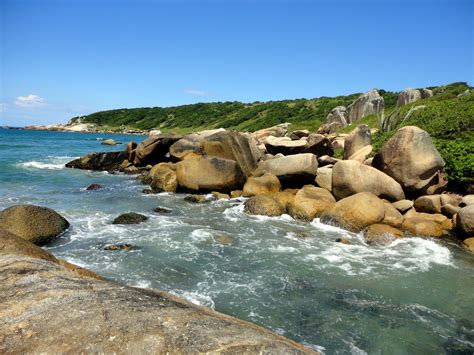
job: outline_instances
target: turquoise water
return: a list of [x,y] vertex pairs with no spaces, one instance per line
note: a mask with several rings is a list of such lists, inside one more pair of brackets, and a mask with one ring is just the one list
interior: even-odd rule
[[[71,229],[48,249],[57,256],[90,269],[119,282],[140,287],[160,288],[182,296],[192,301],[261,325],[328,354],[407,354],[470,354],[474,352],[474,257],[455,246],[418,238],[405,238],[386,248],[366,246],[360,236],[315,221],[310,224],[295,222],[288,216],[273,218],[244,215],[241,200],[219,201],[204,205],[197,205],[185,202],[180,194],[145,195],[140,192],[144,187],[131,176],[66,169],[63,163],[92,151],[117,150],[124,146],[112,147],[100,145],[100,139],[111,138],[124,142],[142,137],[118,135],[0,130],[0,209],[24,202],[51,207],[71,221]],[[145,224],[132,226],[111,225],[112,218],[127,211],[139,212],[151,217]],[[104,251],[103,246],[110,243],[131,243],[139,248],[132,251]],[[213,238],[219,235],[231,236],[233,245],[221,245]],[[105,186],[104,190],[89,192],[83,189],[92,183],[99,183]],[[171,209],[172,213],[164,215],[155,214],[152,209],[159,206]],[[341,236],[350,239],[351,245],[336,243],[335,239]]]

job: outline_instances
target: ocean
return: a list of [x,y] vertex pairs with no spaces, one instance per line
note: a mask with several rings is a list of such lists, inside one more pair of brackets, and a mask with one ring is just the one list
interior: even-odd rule
[[[407,238],[398,240],[388,247],[375,247],[366,245],[360,235],[322,224],[317,219],[311,223],[298,222],[286,215],[276,218],[246,215],[243,211],[243,198],[197,205],[184,201],[185,194],[143,194],[144,186],[134,176],[68,169],[63,166],[66,162],[93,151],[108,151],[124,149],[124,144],[114,147],[101,145],[101,140],[109,138],[125,143],[131,140],[140,141],[145,137],[94,133],[30,131],[0,129],[0,210],[18,204],[34,204],[53,208],[69,220],[71,228],[55,242],[46,248],[56,256],[89,269],[120,283],[137,287],[163,289],[193,302],[258,324],[327,354],[402,354],[406,353],[427,354],[469,354],[474,352],[474,257],[456,246],[429,239]],[[148,215],[149,221],[138,225],[112,225],[112,220],[118,215],[131,211]],[[104,251],[106,244],[133,244],[137,248],[129,251]],[[103,184],[104,190],[85,191],[91,183]],[[170,214],[159,214],[152,211],[156,206],[171,209]],[[349,239],[350,245],[336,242],[340,237]]]

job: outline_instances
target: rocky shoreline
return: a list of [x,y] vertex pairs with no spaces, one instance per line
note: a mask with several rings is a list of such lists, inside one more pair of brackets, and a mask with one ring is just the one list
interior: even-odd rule
[[[143,183],[150,185],[150,192],[180,192],[196,194],[212,193],[215,198],[224,199],[246,197],[245,212],[252,214],[278,216],[286,213],[297,220],[310,221],[318,217],[324,222],[355,232],[362,232],[369,244],[389,245],[391,241],[404,236],[415,236],[455,240],[467,250],[473,251],[473,219],[474,214],[473,195],[447,191],[448,183],[444,173],[444,162],[427,133],[416,126],[404,126],[372,156],[371,133],[366,125],[359,125],[346,136],[299,131],[289,132],[287,125],[280,125],[249,134],[221,129],[199,132],[187,135],[152,135],[141,143],[129,142],[123,151],[90,154],[70,162],[65,166],[73,168],[137,174]],[[342,147],[344,159],[334,158],[334,151]],[[203,196],[195,200],[207,200]]]

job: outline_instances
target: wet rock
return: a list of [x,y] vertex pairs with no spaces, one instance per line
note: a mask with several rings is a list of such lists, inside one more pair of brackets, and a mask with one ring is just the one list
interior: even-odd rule
[[143,188],[142,193],[147,195],[152,194],[156,194],[154,193],[156,192],[151,189],[144,189]]
[[121,215],[115,218],[112,223],[115,224],[139,224],[148,220],[148,217],[144,215],[132,212],[130,212]]
[[213,235],[213,240],[219,244],[225,246],[232,246],[236,244],[236,239],[233,237],[229,235],[225,234],[219,234],[214,236]]
[[243,191],[241,190],[233,190],[232,192],[231,190],[230,197],[233,198],[237,198],[242,196],[243,195]]
[[221,192],[217,192],[213,191],[215,192],[211,192],[212,196],[217,200],[226,200],[230,199],[230,198],[229,194],[219,193]]
[[151,179],[150,185],[154,192],[176,192],[178,187],[178,182],[176,170],[176,164],[170,163],[159,163],[152,168],[149,175]]
[[185,189],[197,191],[202,190],[228,192],[242,187],[246,178],[239,166],[234,160],[230,160],[214,157],[198,157],[200,158],[186,159],[176,164],[177,168],[176,170],[179,186]]
[[95,183],[94,183],[90,185],[85,189],[88,191],[94,191],[103,189],[103,186],[99,184]]
[[369,225],[380,223],[383,219],[385,214],[384,202],[375,195],[368,192],[361,192],[340,200],[330,209],[321,215],[321,220],[323,223],[332,224],[355,232],[359,232]]
[[464,240],[463,239],[462,245],[464,249],[472,253],[474,253],[474,237],[470,237],[472,238],[468,238]]
[[359,192],[371,192],[380,197],[393,201],[401,200],[405,198],[404,193],[399,183],[389,176],[378,170],[372,167],[367,166],[356,161],[349,160],[336,163],[333,168],[332,177],[332,191],[335,197],[339,199],[352,195]]
[[460,235],[465,238],[474,236],[474,205],[470,205],[460,209],[456,216],[456,228]]
[[101,144],[104,145],[114,145],[121,144],[117,142],[113,139],[106,139],[102,141]]
[[350,240],[349,240],[345,238],[337,238],[335,241],[339,243],[346,244],[351,244]]
[[274,216],[278,216],[282,215],[285,211],[284,207],[275,199],[271,197],[263,195],[257,195],[259,196],[254,196],[248,199],[245,203],[244,212],[255,215]]
[[425,237],[441,237],[444,233],[443,229],[440,224],[431,219],[420,217],[422,216],[415,216],[417,217],[405,218],[402,225],[402,228],[415,235]]
[[197,306],[180,298],[159,290],[148,290],[129,287],[104,280],[94,273],[56,258],[46,251],[16,236],[0,232],[0,297],[2,304],[0,311],[0,342],[3,352],[20,354],[29,353],[43,353],[47,354],[66,353],[78,354],[83,353],[128,353],[132,354],[149,353],[163,354],[168,353],[218,353],[228,351],[240,353],[305,354],[316,353],[294,342],[260,327],[217,312],[209,308]]
[[101,171],[118,171],[122,162],[127,159],[128,155],[124,150],[119,152],[112,152],[92,153],[82,157],[69,162],[64,166],[71,168],[90,170]]
[[109,244],[111,245],[107,245],[102,249],[109,251],[120,251],[120,250],[124,251],[128,251],[137,249],[137,247],[130,244]]
[[402,185],[405,192],[415,192],[420,191],[438,183],[439,174],[445,165],[444,161],[433,144],[430,135],[426,132],[419,128],[414,126],[407,126],[398,130],[396,134],[383,145],[379,152],[375,155],[372,165],[393,178]]
[[364,229],[363,234],[365,240],[367,244],[372,245],[385,246],[391,244],[395,240],[404,236],[404,233],[398,229],[384,224],[374,224]]
[[319,216],[325,211],[331,208],[337,202],[330,192],[325,189],[309,185],[306,185],[296,193],[293,200],[289,205],[288,212],[293,218],[308,221],[310,221]]
[[0,227],[6,231],[16,235],[41,247],[54,240],[69,228],[69,222],[63,217],[53,210],[45,207],[30,205],[16,205],[8,208],[0,212]]
[[259,177],[249,177],[245,183],[243,189],[243,196],[248,197],[259,195],[273,195],[281,190],[281,184],[278,178],[274,175],[267,173]]
[[184,200],[185,201],[193,203],[206,203],[210,201],[203,195],[193,194],[195,195],[190,195],[185,197]]
[[167,214],[172,213],[172,210],[165,208],[161,207],[157,207],[153,209],[153,212],[161,214]]

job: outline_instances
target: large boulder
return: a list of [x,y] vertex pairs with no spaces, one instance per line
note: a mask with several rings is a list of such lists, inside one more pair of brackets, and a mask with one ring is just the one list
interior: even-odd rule
[[245,183],[243,189],[243,196],[248,197],[258,195],[271,195],[275,194],[281,190],[281,184],[279,180],[276,176],[267,173],[262,176],[258,177],[249,177]]
[[149,174],[151,181],[150,185],[154,192],[176,192],[178,187],[178,181],[176,171],[176,164],[170,163],[159,163],[152,168]]
[[127,151],[120,151],[118,152],[108,152],[92,153],[77,159],[68,162],[65,166],[69,168],[83,169],[87,170],[104,171],[114,171],[119,170],[121,165],[124,160],[127,160],[128,156]]
[[53,210],[45,207],[30,205],[18,205],[7,208],[0,213],[0,227],[7,231],[16,235],[37,245],[42,246],[54,240],[63,233],[64,233],[69,226],[69,222],[63,217]]
[[407,192],[414,193],[422,189],[426,190],[431,186],[439,183],[439,175],[443,168],[445,163],[436,148],[432,142],[431,138],[427,132],[415,126],[407,126],[398,130],[392,138],[387,141],[373,159],[372,165],[383,172],[392,177],[401,184],[403,189]]
[[427,89],[422,89],[420,90],[416,89],[408,88],[399,93],[399,95],[397,101],[397,106],[402,106],[416,101],[422,99],[433,96],[433,92],[431,90]]
[[268,153],[275,155],[280,153],[284,155],[288,155],[297,154],[303,153],[306,149],[307,143],[306,139],[293,140],[288,137],[280,137],[268,136],[264,141],[265,146]]
[[326,118],[326,124],[331,125],[329,124],[335,123],[340,124],[341,127],[348,126],[347,111],[346,107],[342,106],[338,106],[334,108],[330,111],[330,112]]
[[372,245],[385,246],[391,244],[395,240],[404,236],[404,233],[398,229],[384,224],[373,224],[363,230],[363,235],[365,240],[367,244]]
[[474,237],[474,205],[470,205],[460,209],[456,216],[456,228],[462,237],[466,238],[470,237]]
[[235,353],[314,354],[312,350],[258,326],[192,303],[163,291],[129,287],[105,280],[92,272],[58,259],[46,251],[12,234],[0,231],[0,352],[18,354],[75,354],[90,353],[119,354],[126,353],[135,354],[150,353],[159,354],[174,353],[185,354],[230,352]]
[[319,216],[325,211],[332,207],[337,202],[330,192],[325,189],[309,185],[307,185],[298,191],[289,205],[288,212],[293,218],[308,221],[310,221]]
[[223,192],[228,192],[242,188],[245,180],[245,176],[236,161],[214,157],[209,157],[199,157],[190,159],[186,159],[176,164],[177,168],[177,175],[179,186],[185,189],[195,191],[203,190]]
[[324,212],[321,216],[321,221],[324,223],[332,224],[349,230],[354,232],[358,232],[370,225],[379,223],[383,220],[385,213],[384,202],[375,195],[368,192],[361,192],[354,195],[350,196],[338,201],[332,208]]
[[356,127],[345,139],[344,146],[344,159],[348,159],[350,157],[355,153],[366,146],[371,145],[371,134],[370,129],[366,124],[361,124]]
[[139,166],[154,165],[164,161],[168,160],[168,155],[170,146],[177,141],[183,137],[181,136],[172,134],[170,135],[154,135],[150,136],[138,145],[135,151],[135,156],[133,162],[135,166]]
[[317,174],[315,180],[316,184],[321,187],[324,188],[329,191],[332,191],[332,175],[333,171],[332,167],[319,167],[321,168],[317,168]]
[[438,195],[432,195],[422,196],[418,198],[414,201],[414,206],[417,212],[436,213],[441,213],[441,207],[442,209],[441,200],[441,195],[437,194]]
[[237,132],[223,131],[213,134],[202,140],[201,146],[202,154],[236,161],[245,176],[250,176],[257,166],[258,162],[262,157],[262,154],[259,149],[256,141],[250,134]]
[[370,90],[370,91],[359,96],[352,104],[347,107],[347,117],[348,123],[352,123],[357,121],[366,116],[373,114],[381,114],[384,110],[384,101],[382,96],[380,96],[377,90]]
[[173,161],[178,161],[182,160],[188,156],[202,155],[201,143],[209,137],[218,133],[225,132],[226,129],[220,128],[218,129],[206,130],[186,135],[176,142],[170,146],[169,151],[170,156]]
[[303,154],[299,154],[274,158],[260,162],[254,174],[256,176],[261,176],[267,173],[277,176],[283,185],[297,185],[301,186],[305,184],[314,182],[318,166],[318,162],[315,154],[305,153]]
[[332,177],[332,191],[335,197],[339,199],[361,192],[370,192],[380,197],[393,201],[401,200],[405,198],[404,193],[399,183],[389,176],[378,170],[369,166],[360,163],[356,161],[348,160],[336,163],[333,168]]
[[258,142],[262,142],[269,136],[279,137],[283,137],[287,135],[289,123],[283,123],[275,126],[263,129],[257,131],[252,133],[252,135]]
[[281,204],[275,199],[271,197],[263,195],[259,195],[249,198],[245,203],[244,208],[244,212],[255,215],[274,216],[278,216],[282,215],[285,211],[285,207]]
[[310,153],[314,154],[319,157],[322,156],[331,156],[335,153],[332,146],[332,142],[325,136],[317,133],[315,134],[310,134],[307,138],[306,143],[307,141],[306,147],[303,153]]

